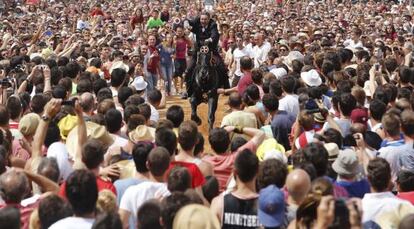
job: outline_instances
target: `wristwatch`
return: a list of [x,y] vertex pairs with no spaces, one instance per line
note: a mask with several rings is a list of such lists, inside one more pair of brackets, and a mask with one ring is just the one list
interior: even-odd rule
[[50,121],[50,117],[48,115],[44,114],[45,115],[41,115],[43,116],[41,117],[43,121],[47,122]]

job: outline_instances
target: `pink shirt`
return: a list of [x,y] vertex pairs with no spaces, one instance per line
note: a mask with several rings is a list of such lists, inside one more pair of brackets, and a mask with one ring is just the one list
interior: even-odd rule
[[236,152],[231,153],[225,153],[221,155],[209,156],[204,157],[203,160],[204,160],[212,164],[214,169],[214,174],[217,179],[218,179],[220,192],[224,191],[226,189],[227,183],[232,172],[234,167],[234,163],[237,156],[239,152],[243,151],[244,149],[248,149],[255,153],[258,146],[251,140],[239,148]]
[[[36,197],[32,198],[29,199],[33,199],[31,201],[23,206],[22,204],[13,204],[0,205],[0,209],[10,206],[12,206],[17,208],[20,210],[21,228],[23,229],[27,229],[29,228],[30,218],[31,215],[34,210],[37,209],[41,199],[40,197]],[[25,201],[23,199],[22,203]]]
[[31,154],[25,149],[23,148],[18,139],[14,139],[12,143],[12,154],[13,156],[26,161],[31,158]]

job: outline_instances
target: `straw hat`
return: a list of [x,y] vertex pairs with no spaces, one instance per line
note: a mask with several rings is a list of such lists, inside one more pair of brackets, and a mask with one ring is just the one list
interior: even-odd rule
[[63,140],[66,140],[67,137],[70,132],[77,124],[77,116],[71,115],[67,115],[59,121],[57,125],[58,125],[60,131],[60,135]]
[[129,135],[130,140],[135,143],[142,141],[151,142],[153,142],[155,139],[155,129],[147,126],[145,125],[139,125],[135,130],[130,132]]
[[[90,138],[98,140],[103,143],[105,147],[107,147],[113,144],[114,140],[114,139],[111,134],[107,131],[105,127],[100,125],[93,122],[86,122],[87,133],[87,137]],[[74,158],[75,156],[76,148],[78,144],[78,133],[77,135],[78,126],[74,127],[69,133],[67,137],[66,144],[70,157]]]
[[180,209],[174,218],[173,225],[173,229],[217,229],[221,228],[218,220],[216,216],[206,207],[202,205],[196,204],[190,204]]

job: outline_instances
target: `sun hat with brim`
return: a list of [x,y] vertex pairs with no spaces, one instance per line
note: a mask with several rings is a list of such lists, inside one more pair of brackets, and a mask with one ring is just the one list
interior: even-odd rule
[[319,112],[313,114],[314,118],[314,121],[320,123],[324,123],[326,122],[326,118]]
[[288,160],[284,153],[280,152],[280,151],[275,149],[271,149],[271,150],[265,152],[264,157],[263,159],[265,160],[274,159],[278,160],[284,163],[285,164],[287,164]]
[[332,165],[333,170],[339,175],[348,175],[350,176],[358,174],[359,166],[358,158],[356,152],[351,149],[346,149],[341,151],[340,151],[338,156],[337,158]]
[[25,115],[20,119],[18,128],[20,132],[20,133],[26,136],[34,135],[38,126],[40,119],[39,115],[34,113],[30,113]]
[[209,208],[199,204],[190,204],[183,207],[178,211],[174,218],[173,225],[172,229],[217,229],[221,228],[220,224],[216,216],[211,212]]
[[295,51],[290,51],[288,55],[284,58],[283,63],[288,66],[289,69],[292,69],[292,62],[293,60],[297,60],[303,63],[304,57],[304,55],[298,51],[294,50]]
[[149,127],[145,125],[138,125],[135,130],[130,132],[129,135],[130,140],[135,143],[140,142],[153,142],[155,138],[155,129],[151,127]]
[[265,188],[261,189],[259,193],[258,205],[258,216],[260,224],[266,227],[278,227],[284,223],[285,213],[285,204],[284,193],[275,185],[270,185]]
[[301,78],[304,82],[307,85],[311,87],[319,86],[322,84],[322,80],[318,72],[314,69],[311,70],[306,72],[302,72],[301,74]]
[[283,78],[282,77],[287,75],[287,73],[286,69],[281,67],[282,68],[275,68],[270,70],[270,73],[274,74],[277,79]]
[[[106,130],[105,126],[100,125],[93,122],[86,122],[87,136],[88,139],[95,139],[101,142],[104,146],[104,147],[108,147],[113,144],[114,140],[114,137]],[[70,158],[75,158],[76,148],[78,145],[78,126],[77,126],[72,129],[68,135],[66,140],[66,144],[69,154]]]
[[258,157],[259,161],[261,161],[265,160],[266,151],[267,152],[274,150],[275,150],[282,153],[283,155],[285,152],[285,148],[280,144],[273,138],[269,138],[265,140],[264,140],[261,145],[257,148],[256,155]]
[[117,165],[120,169],[120,174],[119,179],[124,179],[131,178],[135,177],[136,173],[136,168],[135,164],[133,160],[122,160],[115,163],[113,164]]
[[141,91],[146,89],[148,84],[144,79],[142,76],[139,76],[135,78],[131,84],[137,91]]
[[68,135],[72,129],[76,126],[78,122],[77,120],[77,116],[71,115],[67,115],[59,121],[57,125],[58,125],[60,131],[60,135],[63,140],[66,140]]

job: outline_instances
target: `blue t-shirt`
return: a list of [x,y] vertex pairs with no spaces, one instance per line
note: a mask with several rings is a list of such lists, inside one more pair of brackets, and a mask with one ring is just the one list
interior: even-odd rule
[[285,111],[278,111],[274,117],[271,123],[271,126],[274,138],[276,139],[279,144],[283,145],[286,150],[290,150],[291,149],[289,139],[289,135],[294,122],[295,122],[296,118],[294,115]]
[[[119,207],[119,205],[123,195],[127,189],[128,188],[132,186],[136,185],[144,181],[146,181],[145,180],[134,178],[126,178],[128,179],[123,179],[115,181],[114,184],[115,187],[117,192],[117,203]],[[134,229],[133,226],[134,225],[133,221],[131,217],[129,217],[129,225],[130,225],[129,229]]]
[[144,181],[136,178],[126,178],[128,179],[123,179],[115,181],[114,184],[115,187],[117,192],[117,201],[118,205],[119,205],[123,195],[128,187],[142,183],[140,182]]
[[342,187],[346,189],[349,195],[349,197],[354,197],[363,198],[366,193],[370,193],[370,186],[367,180],[366,179],[362,179],[358,181],[351,181],[353,182],[347,181],[336,181],[337,184]]

